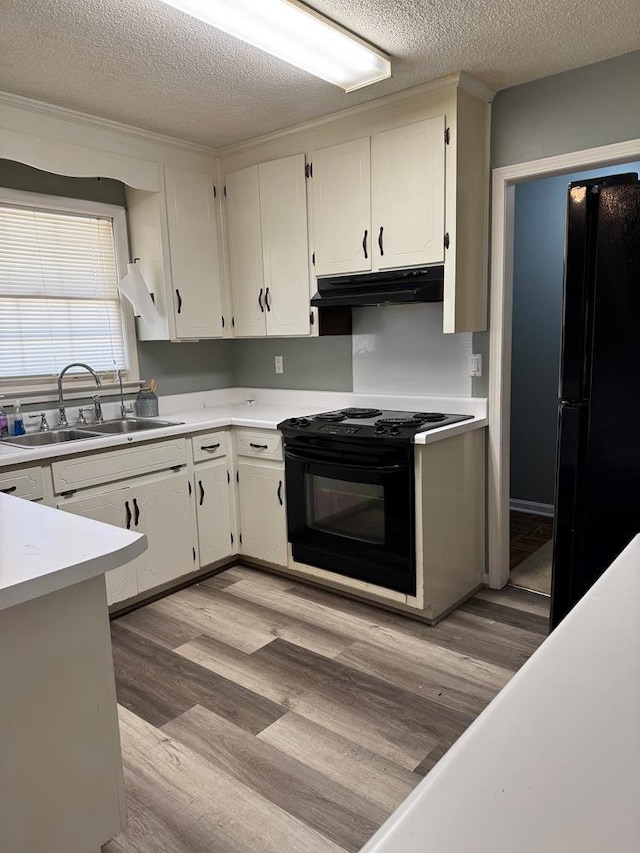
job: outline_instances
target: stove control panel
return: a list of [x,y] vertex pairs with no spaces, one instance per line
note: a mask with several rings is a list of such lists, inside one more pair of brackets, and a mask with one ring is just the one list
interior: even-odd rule
[[324,424],[316,428],[316,432],[322,433],[326,433],[334,435],[355,435],[360,431],[360,427],[340,424]]

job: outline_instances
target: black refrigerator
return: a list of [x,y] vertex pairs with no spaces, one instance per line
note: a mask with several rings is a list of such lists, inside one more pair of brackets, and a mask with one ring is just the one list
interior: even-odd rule
[[640,187],[637,174],[626,174],[570,184],[568,196],[561,363],[560,370],[556,483],[550,627],[556,626],[640,529]]

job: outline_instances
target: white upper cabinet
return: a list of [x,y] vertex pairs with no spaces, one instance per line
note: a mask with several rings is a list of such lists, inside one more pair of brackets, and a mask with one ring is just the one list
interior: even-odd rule
[[260,217],[260,200],[258,166],[253,166],[226,176],[226,198],[229,241],[229,259],[235,334],[241,336],[261,336],[265,334],[264,280],[262,254],[262,233]]
[[445,206],[445,120],[442,116],[374,135],[371,140],[372,170],[372,212],[374,268],[381,270],[444,262]]
[[314,151],[312,157],[313,179],[313,207],[315,270],[317,276],[364,272],[371,270],[371,216],[370,139],[367,137],[324,148]]
[[369,137],[317,150],[313,154],[313,205],[315,272],[318,276],[347,274],[444,262],[445,166],[445,116],[438,116],[432,119],[383,132]]
[[165,172],[168,226],[176,333],[176,338],[222,337],[221,283],[214,195],[214,181],[210,176],[189,170],[166,167]]
[[309,293],[309,265],[306,194],[305,161],[304,155],[297,155],[259,165],[260,215],[262,226],[262,253],[265,291],[266,325],[267,334],[280,336],[310,334]]
[[231,281],[235,335],[243,337],[272,335],[285,336],[309,334],[309,269],[306,200],[305,155],[295,155],[282,159],[253,166],[228,174],[226,178],[226,196],[230,275]]

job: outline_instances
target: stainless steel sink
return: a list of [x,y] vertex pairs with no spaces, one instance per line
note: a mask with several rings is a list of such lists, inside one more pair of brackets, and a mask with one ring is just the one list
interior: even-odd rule
[[123,434],[145,430],[161,428],[161,427],[178,425],[181,422],[174,422],[156,419],[127,418],[110,421],[106,421],[101,424],[91,424],[87,429],[96,434]]
[[109,421],[98,424],[92,424],[78,428],[62,428],[16,436],[12,436],[2,439],[2,443],[12,446],[23,447],[41,447],[65,442],[83,440],[115,434],[125,434],[177,425],[181,423],[156,419],[127,418]]
[[2,439],[3,443],[13,446],[24,447],[37,447],[72,441],[98,437],[96,433],[70,428],[72,429],[66,429],[54,429],[50,431],[31,433],[19,436],[12,436]]

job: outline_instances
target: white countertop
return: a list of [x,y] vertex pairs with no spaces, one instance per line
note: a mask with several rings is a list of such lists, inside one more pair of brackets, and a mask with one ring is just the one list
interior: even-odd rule
[[[341,392],[276,391],[272,389],[251,389],[237,388],[159,398],[160,418],[182,422],[175,425],[127,435],[110,435],[36,448],[22,448],[0,443],[0,468],[24,463],[44,460],[168,437],[196,433],[204,430],[233,426],[267,429],[276,429],[278,423],[290,417],[307,415],[346,406],[375,406],[392,410],[421,411],[427,410],[473,415],[471,420],[417,434],[414,438],[414,444],[425,444],[487,425],[485,398],[434,397],[358,394]],[[116,404],[110,404],[113,414],[105,407],[105,417],[115,417]]]
[[58,590],[116,568],[134,559],[147,549],[146,536],[72,514],[47,507],[31,501],[0,494],[0,610],[4,609]]
[[629,853],[640,850],[640,546],[639,534],[614,563],[363,849],[361,853],[472,853],[601,853],[604,849]]

